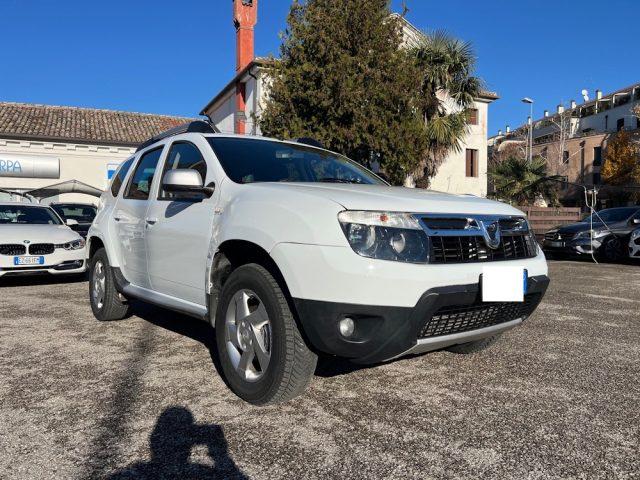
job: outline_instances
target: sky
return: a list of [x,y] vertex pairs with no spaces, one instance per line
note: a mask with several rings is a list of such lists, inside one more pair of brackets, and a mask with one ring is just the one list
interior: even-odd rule
[[[8,101],[78,106],[191,116],[196,116],[204,105],[233,77],[235,66],[235,35],[231,19],[232,0],[108,0],[0,0],[0,101]],[[581,89],[587,89],[592,98],[597,87],[607,93],[640,81],[637,0],[610,0],[605,3],[593,0],[449,1],[405,0],[408,20],[422,30],[442,29],[457,37],[472,43],[477,57],[476,74],[484,80],[487,89],[497,92],[501,98],[490,106],[489,136],[509,123],[513,128],[525,121],[530,108],[519,100],[526,95],[534,99],[534,117],[541,117],[544,109],[553,111],[558,103],[581,99]],[[256,55],[278,54],[280,42],[279,34],[285,27],[290,0],[259,0],[259,22],[256,28]],[[402,0],[392,0],[393,11],[402,11]]]

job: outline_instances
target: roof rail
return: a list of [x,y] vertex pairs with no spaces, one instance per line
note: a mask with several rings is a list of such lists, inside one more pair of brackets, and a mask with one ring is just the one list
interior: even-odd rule
[[312,146],[319,148],[326,149],[326,148],[322,143],[315,139],[310,137],[301,137],[294,140],[295,142]]
[[176,135],[184,133],[221,133],[209,120],[195,120],[172,128],[152,137],[141,144],[136,150],[137,152],[163,139]]

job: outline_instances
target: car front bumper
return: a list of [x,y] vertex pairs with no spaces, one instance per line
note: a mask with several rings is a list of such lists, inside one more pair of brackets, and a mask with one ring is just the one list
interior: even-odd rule
[[[470,342],[491,336],[513,328],[527,319],[535,310],[545,294],[550,280],[546,275],[530,277],[524,303],[513,302],[483,303],[479,283],[434,288],[424,292],[414,307],[373,306],[298,299],[294,301],[301,324],[310,343],[321,352],[351,359],[359,363],[368,364],[381,362],[409,354],[423,353],[452,345]],[[355,331],[348,339],[341,335],[338,322],[347,317],[354,319]]]
[[542,247],[545,252],[554,254],[575,255],[581,256],[582,255],[589,255],[597,253],[602,245],[601,239],[594,239],[593,242],[588,238],[580,238],[582,239],[574,240],[558,241],[544,240]]
[[53,254],[43,255],[45,264],[39,265],[19,266],[14,264],[14,256],[4,255],[0,255],[0,277],[7,276],[19,276],[45,274],[57,275],[82,273],[86,271],[85,248],[77,250],[72,250],[56,249]]

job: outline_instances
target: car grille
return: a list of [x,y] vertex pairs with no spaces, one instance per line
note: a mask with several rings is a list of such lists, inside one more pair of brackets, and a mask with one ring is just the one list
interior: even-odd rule
[[0,254],[5,255],[24,255],[26,252],[26,246],[19,244],[2,244],[0,247]]
[[55,245],[48,243],[42,243],[38,244],[33,244],[29,246],[29,253],[35,255],[45,255],[53,253],[55,249]]
[[488,327],[528,316],[532,313],[540,298],[540,293],[525,295],[524,302],[478,302],[468,305],[461,305],[447,306],[440,309],[425,323],[419,334],[420,338],[434,337],[459,333]]
[[482,236],[431,236],[432,249],[430,262],[436,264],[511,260],[530,258],[537,256],[537,248],[534,240],[527,233],[511,234],[504,233],[502,237],[501,245],[495,250],[488,247]]

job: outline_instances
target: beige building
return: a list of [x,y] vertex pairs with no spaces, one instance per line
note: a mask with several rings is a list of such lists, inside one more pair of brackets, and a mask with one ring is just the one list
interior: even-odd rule
[[[121,162],[132,154],[138,145],[153,135],[189,120],[185,118],[157,115],[94,109],[17,103],[0,102],[0,189],[22,191],[27,191],[71,180],[77,180],[101,190],[107,186],[110,177]],[[48,198],[42,202],[63,201],[94,202],[98,199],[82,194],[70,193]],[[0,200],[18,200],[18,196],[0,192]]]
[[[533,156],[541,156],[547,160],[549,173],[565,176],[569,182],[585,185],[589,188],[603,186],[600,173],[608,141],[615,133],[623,129],[629,132],[633,139],[640,140],[640,119],[633,111],[640,103],[640,83],[604,95],[600,90],[596,90],[594,99],[585,101],[581,105],[572,100],[568,106],[558,105],[554,114],[545,111],[543,117],[533,121]],[[517,145],[525,151],[529,125],[525,124],[512,131],[501,132],[489,139],[489,151],[500,151],[510,145]],[[561,188],[561,196],[564,204],[569,205],[573,204],[582,205],[583,189],[566,185]],[[606,194],[602,198],[606,204]]]
[[[209,117],[221,132],[260,135],[261,131],[255,119],[260,117],[264,107],[269,85],[269,59],[253,58],[253,45],[247,46],[247,42],[253,42],[252,37],[238,38],[239,45],[236,74],[225,87],[206,104],[200,113]],[[487,131],[489,104],[499,98],[496,93],[484,91],[475,102],[475,108],[471,114],[469,132],[461,144],[460,151],[450,153],[431,182],[431,189],[453,193],[487,196]],[[235,20],[236,27],[246,35],[246,31],[252,31],[257,15],[257,5],[244,5],[238,5],[240,10],[250,12],[245,15],[239,15]],[[404,45],[408,47],[414,45],[422,35],[420,31],[402,17],[395,15],[403,21]],[[413,186],[413,181],[410,177],[407,181],[407,186]],[[243,22],[249,18],[249,25],[244,27]]]

